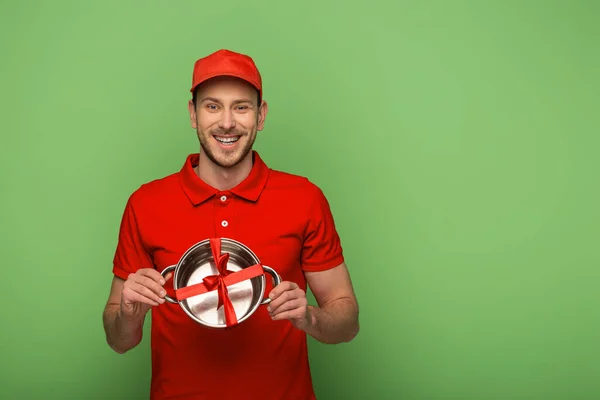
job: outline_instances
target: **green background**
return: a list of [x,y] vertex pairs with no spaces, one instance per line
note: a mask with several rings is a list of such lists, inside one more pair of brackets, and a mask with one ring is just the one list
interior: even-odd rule
[[600,399],[599,239],[598,138],[600,123],[600,1],[305,1],[300,2],[106,1],[3,1],[0,6],[0,112],[1,230],[3,267],[0,342],[0,397],[10,399],[53,398],[143,399],[148,397],[150,365],[147,336],[138,348],[119,356],[106,346],[100,317],[109,291],[112,259],[125,200],[141,183],[178,171],[186,156],[199,148],[187,114],[192,64],[197,58],[224,47],[252,55],[261,70],[270,111],[256,147],[270,167],[307,176],[321,187],[331,202],[360,304],[361,333],[352,343],[333,346],[310,342],[311,360],[318,399]]

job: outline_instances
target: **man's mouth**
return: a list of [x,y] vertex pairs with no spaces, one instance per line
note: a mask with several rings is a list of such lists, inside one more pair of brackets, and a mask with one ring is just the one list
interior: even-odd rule
[[216,136],[212,135],[217,141],[223,145],[228,146],[230,146],[234,144],[239,140],[241,136]]

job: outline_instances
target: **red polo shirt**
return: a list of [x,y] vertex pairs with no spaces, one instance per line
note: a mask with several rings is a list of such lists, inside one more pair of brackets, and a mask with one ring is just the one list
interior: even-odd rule
[[[253,151],[253,167],[248,177],[236,187],[227,191],[220,191],[204,183],[192,170],[198,163],[198,154],[189,155],[179,172],[143,185],[130,196],[123,215],[113,269],[114,274],[124,279],[139,268],[154,268],[159,271],[178,262],[183,253],[195,243],[211,237],[228,237],[244,243],[255,253],[262,263],[275,269],[283,280],[297,283],[303,290],[307,290],[303,271],[320,271],[335,267],[343,262],[342,249],[328,202],[320,189],[306,178],[269,169],[257,153]],[[292,326],[289,321],[272,321],[264,304],[248,319],[229,329],[209,329],[195,322],[182,310],[180,304],[167,303],[152,308],[151,347],[152,370],[151,399],[253,399],[268,400],[315,399],[308,361],[306,334]],[[167,283],[167,292],[173,297],[172,280]],[[266,295],[272,287],[269,277]]]

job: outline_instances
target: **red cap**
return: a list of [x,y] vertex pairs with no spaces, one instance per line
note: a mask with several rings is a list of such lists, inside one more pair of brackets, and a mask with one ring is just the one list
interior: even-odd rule
[[256,87],[262,99],[262,81],[261,76],[253,60],[249,56],[231,51],[222,49],[196,61],[193,69],[192,86],[189,92],[193,92],[197,85],[211,78],[219,76],[233,76],[244,80]]

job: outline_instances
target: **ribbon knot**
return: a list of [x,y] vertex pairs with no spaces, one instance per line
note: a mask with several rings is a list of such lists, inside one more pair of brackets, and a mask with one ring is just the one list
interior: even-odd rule
[[217,275],[206,276],[203,281],[207,289],[211,291],[216,289],[218,292],[218,301],[217,310],[223,306],[227,325],[234,325],[237,321],[233,305],[229,297],[227,287],[224,278],[234,272],[229,270],[228,271],[227,266],[229,258],[229,253],[221,254],[221,244],[219,239],[211,238],[210,241],[211,249],[218,273]]

